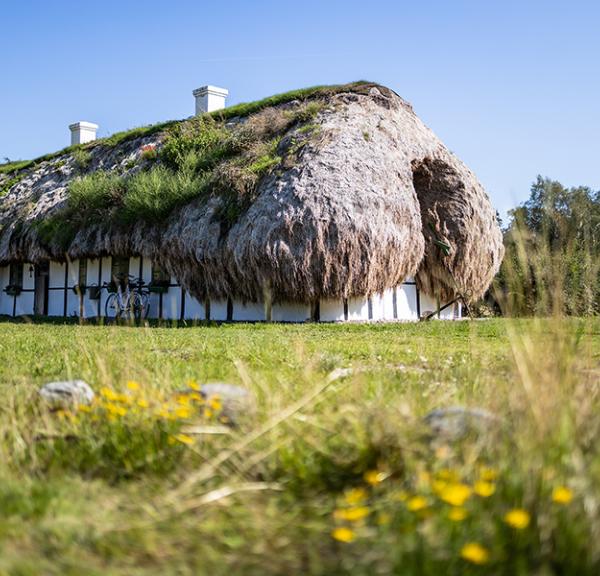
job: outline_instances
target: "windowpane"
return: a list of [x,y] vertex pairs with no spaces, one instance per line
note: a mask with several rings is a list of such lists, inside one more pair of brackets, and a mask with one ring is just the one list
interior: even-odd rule
[[10,285],[12,286],[23,287],[23,264],[19,263],[12,263],[10,266]]
[[79,271],[78,282],[79,286],[85,286],[87,282],[87,259],[83,258],[79,260]]
[[129,258],[119,258],[113,257],[111,267],[111,274],[113,282],[122,282],[127,280],[129,272]]
[[152,267],[152,283],[156,285],[165,285],[170,283],[170,275],[161,267],[157,264],[153,262]]

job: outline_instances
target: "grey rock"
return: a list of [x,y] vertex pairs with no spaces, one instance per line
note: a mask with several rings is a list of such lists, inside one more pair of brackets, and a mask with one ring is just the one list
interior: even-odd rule
[[81,380],[74,380],[70,381],[62,381],[45,384],[39,391],[40,396],[54,408],[66,407],[73,405],[88,405],[92,403],[95,396],[94,392],[88,384]]
[[478,408],[450,407],[434,410],[426,415],[424,421],[428,426],[435,437],[453,441],[462,439],[470,435],[480,435],[489,432],[495,431],[499,428],[501,421],[497,416],[486,410]]
[[[213,399],[218,398],[222,404],[221,415],[227,418],[228,424],[234,425],[238,422],[240,418],[253,412],[255,408],[255,397],[249,390],[237,385],[221,382],[215,382],[211,383],[201,384],[200,393],[207,402]],[[176,395],[187,394],[192,394],[196,391],[189,389],[177,391]]]

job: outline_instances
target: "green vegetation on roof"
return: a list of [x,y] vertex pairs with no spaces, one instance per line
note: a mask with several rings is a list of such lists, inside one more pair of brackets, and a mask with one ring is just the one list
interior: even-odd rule
[[[275,95],[256,101],[238,104],[225,109],[213,112],[207,115],[222,121],[234,118],[247,116],[269,107],[283,104],[296,100],[301,101],[318,96],[332,95],[340,92],[356,90],[374,84],[366,81],[359,81],[340,85],[324,85],[298,89]],[[78,148],[92,148],[100,145],[104,146],[113,147],[132,139],[146,137],[163,131],[186,120],[173,120],[145,126],[137,127],[102,138],[86,144],[66,147],[58,151],[46,154],[35,159],[10,162],[0,165],[0,174],[15,172],[32,168],[44,162],[49,161],[72,152]]]
[[[283,159],[277,149],[283,135],[293,127],[300,128],[312,122],[325,103],[312,99],[290,109],[275,108],[262,114],[265,105],[254,108],[247,121],[227,128],[224,120],[216,115],[202,115],[182,122],[172,123],[166,128],[162,146],[157,154],[142,160],[141,169],[132,174],[101,171],[91,172],[70,182],[66,204],[51,216],[38,221],[35,225],[44,243],[57,245],[66,249],[78,231],[101,222],[108,226],[129,226],[137,222],[160,225],[174,209],[198,198],[220,197],[221,201],[217,214],[223,231],[227,231],[254,200],[261,178],[276,169]],[[287,156],[297,154],[302,144],[308,142],[313,131],[300,130]],[[85,160],[85,150],[77,150],[77,156]]]

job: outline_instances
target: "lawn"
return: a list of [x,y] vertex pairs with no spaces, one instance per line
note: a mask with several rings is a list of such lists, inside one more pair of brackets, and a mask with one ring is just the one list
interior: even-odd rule
[[[360,325],[252,325],[128,327],[0,321],[0,574],[229,574],[600,574],[600,320],[497,320],[444,323]],[[96,391],[97,401],[90,407],[52,412],[38,400],[37,389],[46,382],[68,378],[83,378]],[[253,391],[255,407],[238,416],[234,428],[223,424],[219,399],[206,403],[192,391],[212,380],[237,384]],[[433,433],[422,419],[433,409],[454,406],[481,408],[495,416],[460,438]]]

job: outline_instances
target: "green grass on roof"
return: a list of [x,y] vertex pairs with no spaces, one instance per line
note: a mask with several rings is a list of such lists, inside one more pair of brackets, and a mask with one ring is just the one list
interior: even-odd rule
[[[323,85],[293,90],[248,103],[241,103],[222,110],[215,111],[209,114],[217,120],[226,120],[236,117],[244,117],[268,107],[280,105],[295,100],[305,100],[313,97],[331,95],[345,91],[352,91],[362,87],[374,84],[365,80],[351,83],[338,85]],[[0,164],[0,174],[14,173],[31,168],[43,162],[52,160],[66,154],[70,153],[79,148],[92,148],[100,145],[110,147],[119,145],[131,139],[146,137],[161,132],[174,125],[185,120],[173,120],[155,124],[138,127],[116,133],[110,136],[96,140],[87,144],[70,146],[34,159]]]

